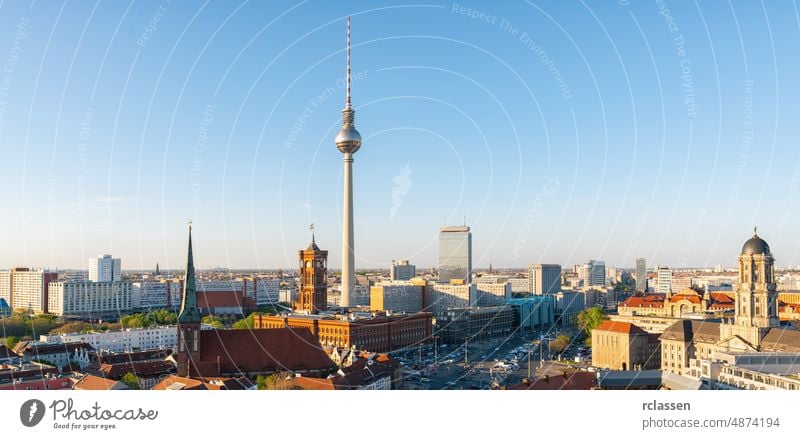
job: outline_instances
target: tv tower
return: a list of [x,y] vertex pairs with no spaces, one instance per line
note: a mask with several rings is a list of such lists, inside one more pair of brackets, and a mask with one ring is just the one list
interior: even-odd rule
[[355,111],[351,104],[350,86],[351,82],[350,53],[350,16],[347,21],[346,78],[346,104],[342,111],[343,119],[342,128],[335,138],[336,147],[343,153],[344,165],[344,189],[343,212],[342,255],[341,297],[340,304],[342,308],[350,307],[350,300],[355,284],[354,261],[354,245],[352,171],[353,156],[359,149],[362,143],[361,136],[355,127]]

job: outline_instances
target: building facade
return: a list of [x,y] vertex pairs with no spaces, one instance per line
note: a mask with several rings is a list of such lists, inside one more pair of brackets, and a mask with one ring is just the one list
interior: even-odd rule
[[477,295],[477,286],[474,284],[453,284],[431,283],[428,288],[428,299],[426,302],[426,311],[438,314],[451,308],[463,308],[472,306],[476,303]]
[[391,280],[400,281],[409,280],[416,277],[416,269],[415,265],[410,264],[408,260],[401,260],[397,261],[393,261],[390,270],[390,276]]
[[312,315],[290,315],[276,316],[260,315],[254,316],[254,329],[274,329],[287,328],[295,330],[307,329],[319,340],[320,345],[344,348],[351,348],[373,352],[389,352],[406,347],[428,342],[432,334],[432,313],[415,313],[414,314],[370,315],[365,316],[349,315],[332,316]]
[[49,283],[48,306],[48,312],[59,316],[84,317],[117,316],[122,313],[132,310],[132,291],[133,287],[130,282],[102,282],[80,281],[61,281]]
[[637,258],[636,261],[635,275],[636,287],[636,291],[642,293],[647,292],[647,275],[646,262],[645,258]]
[[665,267],[659,266],[657,269],[657,276],[656,280],[657,282],[655,292],[661,294],[666,294],[673,290],[672,281],[672,272],[669,267]]
[[532,264],[528,268],[529,291],[534,294],[538,295],[547,294],[554,294],[561,290],[561,266],[557,264]]
[[5,299],[11,309],[24,309],[30,312],[39,313],[44,313],[48,312],[49,283],[57,281],[58,273],[48,270],[17,267],[10,270],[0,272],[0,298]]
[[437,316],[437,334],[446,342],[462,342],[466,340],[475,341],[510,335],[514,327],[515,313],[512,307],[508,305],[480,307],[473,307],[457,309],[449,309]]
[[531,297],[509,299],[506,304],[512,307],[516,314],[514,326],[524,330],[545,330],[551,328],[555,321],[556,295],[536,295]]
[[374,286],[370,287],[370,309],[374,311],[386,311],[406,313],[414,313],[422,311],[424,307],[424,301],[427,282],[418,278],[413,280],[403,281],[389,281],[381,282]]
[[475,290],[476,296],[473,304],[480,307],[501,306],[508,300],[512,298],[511,284],[504,281],[502,282],[479,282],[475,283]]
[[630,323],[617,322],[608,320],[602,323],[592,331],[591,337],[592,343],[592,363],[593,367],[617,370],[644,370],[659,369],[661,365],[660,344],[657,335],[653,335]]
[[174,352],[177,348],[177,333],[175,325],[159,327],[139,328],[116,331],[84,333],[77,333],[50,335],[40,335],[40,341],[47,343],[87,343],[97,350],[116,353],[165,349],[170,349]]
[[466,284],[471,282],[472,264],[472,237],[469,226],[445,226],[440,229],[439,240],[439,283],[448,283],[452,280],[459,280]]
[[117,258],[112,258],[112,255],[104,254],[94,258],[89,258],[88,262],[89,270],[88,269],[89,280],[93,282],[114,282],[122,280],[121,259]]

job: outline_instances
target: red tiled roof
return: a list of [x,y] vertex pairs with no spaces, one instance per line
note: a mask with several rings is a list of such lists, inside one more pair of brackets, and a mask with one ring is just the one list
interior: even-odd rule
[[633,296],[626,299],[621,305],[625,307],[650,308],[663,308],[664,296],[654,295],[650,295],[642,297],[638,296]]
[[98,372],[104,376],[114,379],[119,379],[126,374],[130,372],[140,377],[156,377],[174,372],[175,368],[172,364],[165,361],[153,361],[149,362],[143,362],[123,363],[111,364],[105,363],[100,366]]
[[333,381],[330,379],[324,378],[298,377],[294,379],[294,384],[298,389],[305,390],[334,390],[335,388]]
[[336,367],[321,347],[317,338],[307,329],[280,328],[276,329],[210,330],[201,332],[201,359],[195,370],[200,376],[215,376],[231,374],[279,371],[330,371]]
[[209,377],[200,379],[181,377],[174,375],[170,375],[154,386],[151,390],[242,390],[252,387],[252,383],[246,377]]
[[689,294],[682,293],[673,295],[670,299],[670,303],[675,303],[684,300],[688,301],[692,303],[697,304],[701,303],[701,297],[697,294]]
[[87,374],[73,385],[73,390],[116,390],[127,389],[127,386],[117,381]]
[[602,331],[622,333],[633,334],[647,334],[647,332],[632,323],[607,320],[599,325],[595,330]]

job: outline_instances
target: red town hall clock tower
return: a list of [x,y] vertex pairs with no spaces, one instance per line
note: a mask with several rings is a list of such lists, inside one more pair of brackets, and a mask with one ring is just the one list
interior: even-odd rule
[[311,314],[316,314],[323,310],[327,309],[327,293],[326,278],[327,270],[326,268],[328,251],[322,250],[316,245],[313,233],[312,234],[312,242],[306,250],[299,250],[300,270],[300,283],[298,299],[294,304],[295,311]]

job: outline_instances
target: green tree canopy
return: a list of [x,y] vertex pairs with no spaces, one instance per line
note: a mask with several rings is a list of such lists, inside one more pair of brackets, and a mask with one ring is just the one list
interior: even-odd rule
[[554,340],[549,341],[549,349],[557,354],[561,354],[569,345],[572,339],[567,335],[561,334],[563,335],[558,335]]
[[4,343],[7,348],[11,349],[20,341],[19,337],[15,336],[8,336],[4,338]]
[[208,315],[204,317],[203,317],[201,321],[203,323],[211,326],[215,328],[224,328],[224,324],[222,320],[218,317],[213,315]]
[[601,307],[593,307],[586,310],[580,311],[577,316],[577,325],[584,335],[589,338],[591,337],[591,331],[600,325],[603,321],[607,320],[605,312]]
[[141,388],[139,379],[136,375],[131,372],[127,372],[120,380],[121,382],[131,389],[138,390]]
[[257,312],[253,312],[245,318],[237,321],[232,324],[232,329],[254,329],[254,316],[258,315],[262,315],[264,313]]

